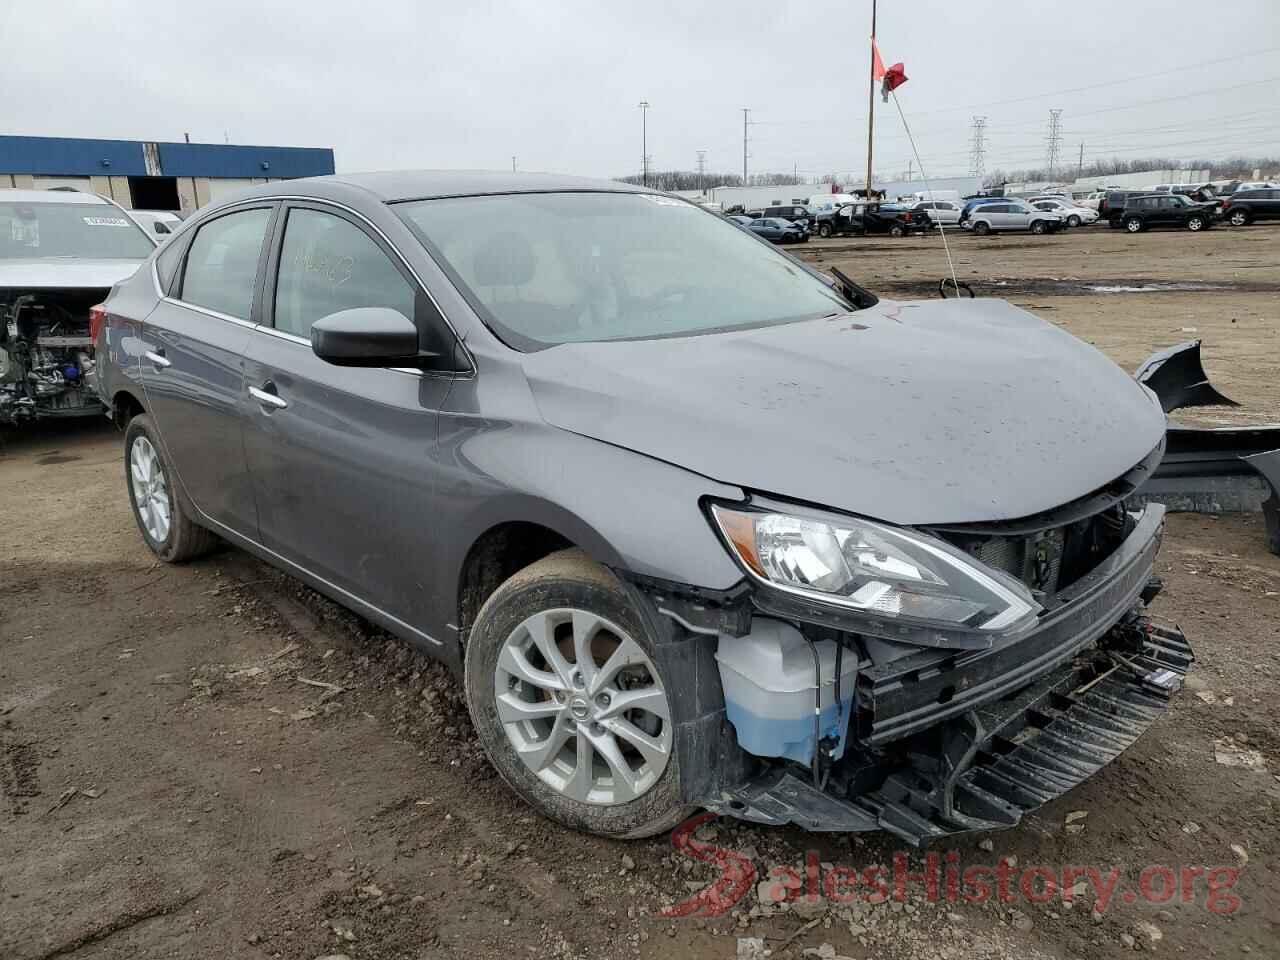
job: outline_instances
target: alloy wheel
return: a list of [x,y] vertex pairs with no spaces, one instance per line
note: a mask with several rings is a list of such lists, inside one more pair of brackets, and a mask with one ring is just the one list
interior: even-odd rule
[[154,542],[162,544],[168,539],[171,523],[171,509],[167,484],[163,465],[155,448],[147,437],[139,435],[130,448],[129,464],[134,500],[144,529]]
[[523,621],[508,637],[498,655],[494,679],[495,709],[509,742],[524,764],[546,785],[567,798],[592,805],[609,806],[629,802],[645,794],[661,777],[672,752],[673,735],[669,702],[657,671],[640,645],[616,625],[592,613],[574,608],[540,612]]
[[1231,216],[1231,223],[1235,226],[1244,226],[1247,222],[1247,215],[1242,211],[1234,211]]

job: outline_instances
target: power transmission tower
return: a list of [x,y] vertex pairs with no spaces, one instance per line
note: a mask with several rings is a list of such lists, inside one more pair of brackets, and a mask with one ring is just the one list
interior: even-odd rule
[[748,138],[749,118],[750,108],[742,108],[743,118],[743,187],[747,186],[748,172]]
[[985,128],[987,120],[985,116],[973,116],[972,121],[972,135],[970,157],[970,175],[981,178],[985,173]]
[[1061,119],[1062,109],[1050,109],[1048,134],[1046,138],[1047,150],[1047,163],[1050,181],[1055,179],[1055,173],[1061,154],[1062,137],[1061,126]]
[[1079,147],[1079,157],[1077,175],[1077,180],[1083,176],[1084,150],[1084,142],[1082,141]]
[[706,150],[697,150],[698,190],[705,195],[705,168]]

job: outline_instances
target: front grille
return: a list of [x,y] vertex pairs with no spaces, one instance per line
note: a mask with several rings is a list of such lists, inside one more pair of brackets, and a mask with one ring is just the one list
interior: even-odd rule
[[1101,512],[1072,523],[1028,534],[967,536],[957,532],[943,533],[946,539],[984,564],[1018,579],[1034,592],[1045,597],[1050,597],[1088,573],[1120,544],[1131,528],[1132,521],[1119,503]]

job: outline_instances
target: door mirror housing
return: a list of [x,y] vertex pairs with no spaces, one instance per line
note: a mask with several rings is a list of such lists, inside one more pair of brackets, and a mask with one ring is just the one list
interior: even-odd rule
[[313,352],[321,359],[338,366],[373,367],[420,366],[440,355],[420,349],[418,330],[411,320],[397,310],[381,307],[362,307],[335,312],[315,322],[310,331]]

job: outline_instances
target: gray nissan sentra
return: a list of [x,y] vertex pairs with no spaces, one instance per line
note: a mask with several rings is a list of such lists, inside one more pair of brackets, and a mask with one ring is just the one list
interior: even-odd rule
[[387,173],[274,183],[195,215],[108,299],[96,341],[101,393],[124,432],[127,490],[144,540],[162,561],[185,562],[224,541],[258,556],[448,664],[464,687],[477,735],[499,773],[536,810],[574,828],[626,838],[662,832],[699,807],[758,822],[836,831],[887,830],[910,842],[1010,825],[1114,759],[1163,712],[1193,660],[1184,636],[1147,618],[1164,510],[1128,501],[1163,456],[1165,417],[1153,394],[1090,346],[1008,303],[989,299],[886,302],[842,274],[824,276],[696,204],[627,184],[560,177],[473,173]]

